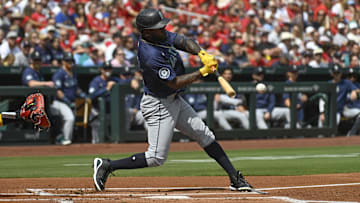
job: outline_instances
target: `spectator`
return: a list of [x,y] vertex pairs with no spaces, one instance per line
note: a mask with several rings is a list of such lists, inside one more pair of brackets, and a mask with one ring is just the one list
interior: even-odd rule
[[5,38],[5,33],[3,29],[0,29],[0,46],[1,46]]
[[281,49],[283,54],[285,54],[289,53],[289,52],[291,48],[291,44],[293,40],[293,35],[289,32],[282,32],[280,38],[281,42],[282,43],[278,44],[278,48],[280,48]]
[[43,9],[43,5],[40,3],[36,3],[35,10],[35,11],[31,16],[32,24],[37,27],[41,29],[45,27],[46,27],[47,23],[47,19],[45,15],[42,14]]
[[15,66],[28,67],[29,65],[29,58],[31,47],[31,46],[30,42],[24,40],[21,46],[21,51],[15,54],[15,60],[13,65]]
[[122,67],[122,68],[131,66],[130,62],[125,58],[125,53],[123,49],[121,48],[117,48],[114,50],[113,57],[114,58],[111,62],[111,64],[114,68],[118,68]]
[[117,47],[122,48],[124,46],[124,42],[121,36],[121,33],[119,32],[117,32],[112,35],[112,41],[108,42],[111,44],[107,46],[105,53],[105,57],[106,61],[109,61],[113,59],[114,57],[113,52],[114,54],[114,51]]
[[305,67],[309,67],[310,66],[309,64],[311,61],[313,57],[312,51],[306,50],[308,51],[303,52],[302,56],[303,56],[301,61],[300,64]]
[[337,45],[337,46],[341,47],[347,44],[348,39],[346,38],[345,33],[345,24],[341,22],[339,23],[338,23],[337,27],[338,31],[335,35],[333,39],[333,44]]
[[50,41],[50,46],[48,47],[49,51],[51,54],[51,60],[52,58],[51,64],[54,66],[59,66],[61,65],[61,61],[63,57],[64,53],[64,51],[61,47],[59,38],[54,38],[54,39]]
[[323,60],[323,50],[320,48],[316,49],[315,49],[313,53],[313,60],[308,64],[313,68],[325,68],[329,65]]
[[62,134],[57,137],[59,144],[64,145],[70,145],[72,142],[72,137],[75,118],[73,111],[75,99],[78,96],[82,98],[87,98],[86,94],[78,87],[78,82],[76,73],[73,70],[73,65],[74,59],[72,54],[67,51],[64,55],[62,62],[62,67],[53,75],[52,79],[54,83],[57,90],[57,96],[52,105],[51,106],[52,114],[61,116],[63,120],[62,130]]
[[39,39],[40,37],[39,43],[34,47],[35,51],[37,51],[41,53],[42,59],[42,63],[48,65],[52,64],[52,56],[50,51],[48,47],[49,39],[47,35],[45,34],[40,34]]
[[351,54],[350,57],[350,63],[349,68],[359,68],[359,58],[357,54]]
[[266,31],[265,31],[261,34],[260,43],[256,46],[256,50],[260,52],[262,57],[263,55],[270,65],[272,64],[274,58],[276,58],[280,55],[281,51],[281,49],[277,47],[274,43],[268,41],[268,34],[270,34]]
[[292,57],[288,54],[281,54],[281,55],[278,61],[274,62],[272,66],[272,67],[277,68],[282,68],[287,70],[292,63],[291,58]]
[[20,48],[18,47],[16,43],[16,39],[18,36],[16,32],[15,31],[11,31],[7,34],[6,41],[3,41],[3,42],[0,47],[0,55],[2,63],[5,66],[9,66],[13,64],[15,59],[15,55],[20,52],[21,52]]
[[136,55],[136,49],[133,38],[131,36],[127,36],[124,41],[124,51],[126,60],[127,60],[132,63],[130,64],[135,64],[137,60]]
[[87,20],[83,4],[78,4],[76,5],[75,18],[76,28],[80,29],[84,29],[85,28],[87,24]]
[[58,23],[68,25],[73,25],[73,23],[69,15],[69,8],[68,3],[63,2],[61,3],[60,4],[61,11],[55,16],[55,20],[57,24]]

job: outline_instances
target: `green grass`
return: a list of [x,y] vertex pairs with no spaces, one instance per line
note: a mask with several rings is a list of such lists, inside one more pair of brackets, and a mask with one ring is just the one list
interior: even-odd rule
[[[43,177],[91,177],[92,173],[91,163],[95,155],[83,155],[81,156],[47,156],[25,157],[0,157],[0,178],[12,178],[16,177],[20,178]],[[320,174],[341,173],[360,172],[360,154],[355,157],[319,158],[282,159],[278,160],[235,160],[233,163],[237,169],[241,169],[245,175],[257,175],[261,176],[270,175],[299,175]],[[195,163],[184,163],[174,162],[174,160],[186,160],[209,159],[205,152],[201,151],[197,152],[170,152],[167,162],[161,167],[132,170],[120,170],[115,172],[115,176],[212,176],[225,175],[225,172],[215,162]],[[360,152],[359,146],[349,146],[347,147],[333,147],[299,148],[266,149],[258,150],[239,150],[227,151],[229,157],[235,159],[241,157],[284,156],[313,155],[346,155]],[[108,157],[112,159],[117,159],[124,158],[132,154],[112,154],[110,155],[101,155],[101,157]],[[90,164],[79,166],[64,166],[64,164]]]

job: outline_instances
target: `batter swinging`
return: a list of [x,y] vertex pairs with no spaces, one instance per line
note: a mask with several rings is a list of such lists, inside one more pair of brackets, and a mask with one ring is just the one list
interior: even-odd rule
[[[146,122],[148,126],[148,147],[147,152],[136,154],[128,158],[112,161],[108,159],[94,158],[94,171],[93,178],[96,189],[100,191],[104,190],[106,181],[108,176],[112,171],[120,169],[130,169],[159,166],[163,164],[167,158],[170,144],[173,134],[174,128],[176,128],[184,134],[197,141],[210,157],[216,160],[228,174],[231,182],[230,189],[241,191],[253,191],[252,186],[245,180],[240,171],[236,171],[221,146],[217,142],[213,133],[197,115],[190,105],[185,102],[183,98],[178,96],[179,92],[183,91],[184,87],[205,76],[212,73],[214,68],[217,68],[217,61],[210,55],[200,48],[198,44],[192,40],[180,35],[166,31],[165,27],[169,21],[159,10],[153,9],[143,9],[136,18],[136,23],[137,27],[141,33],[141,38],[138,45],[138,58],[140,67],[143,71],[144,89],[144,95],[141,102],[141,110]],[[182,60],[176,49],[187,52],[194,55],[197,54],[200,58],[204,66],[198,71],[184,75],[185,70]]]

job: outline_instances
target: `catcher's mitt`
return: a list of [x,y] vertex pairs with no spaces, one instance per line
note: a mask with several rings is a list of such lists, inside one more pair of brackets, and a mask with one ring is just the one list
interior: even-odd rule
[[31,121],[34,125],[34,127],[40,130],[49,128],[51,125],[49,120],[45,111],[45,107],[44,98],[42,94],[40,93],[36,93],[29,95],[26,99],[26,100],[22,106],[20,112],[20,117],[26,121]]

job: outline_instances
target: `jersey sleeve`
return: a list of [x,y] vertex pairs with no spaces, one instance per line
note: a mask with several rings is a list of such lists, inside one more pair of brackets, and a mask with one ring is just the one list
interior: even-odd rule
[[32,80],[34,80],[34,77],[33,76],[29,71],[25,70],[22,75],[22,84],[28,86],[28,83]]
[[55,85],[55,88],[60,89],[64,88],[63,87],[63,85],[62,74],[60,72],[56,72],[53,76],[52,79]]
[[171,81],[175,79],[176,75],[176,73],[170,64],[168,60],[167,58],[166,60],[165,54],[161,53],[162,54],[157,54],[151,61],[152,64],[150,66],[152,70],[156,75],[157,78],[162,80],[165,81]]
[[95,80],[94,80],[90,82],[88,93],[91,100],[93,100],[100,96],[104,95],[108,92],[106,88],[107,87],[100,87],[98,82]]

